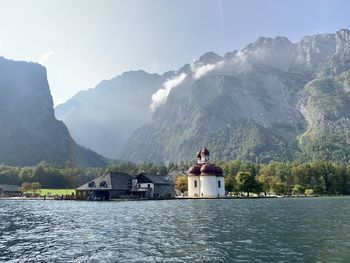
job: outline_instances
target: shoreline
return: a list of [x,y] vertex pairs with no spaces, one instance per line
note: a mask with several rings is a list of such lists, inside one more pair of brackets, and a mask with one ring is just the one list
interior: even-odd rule
[[52,197],[46,197],[46,200],[42,197],[0,197],[0,202],[1,200],[14,201],[71,201],[104,202],[114,202],[137,201],[153,201],[176,200],[233,200],[266,199],[277,199],[275,198],[281,199],[298,198],[296,199],[303,198],[314,198],[337,197],[349,197],[350,195],[317,195],[313,196],[249,196],[236,197],[238,196],[230,197],[219,197],[215,198],[203,197],[182,197],[178,196],[174,198],[168,199],[130,199],[124,198],[126,199],[112,199],[107,201],[95,200],[87,200],[65,199],[59,199]]

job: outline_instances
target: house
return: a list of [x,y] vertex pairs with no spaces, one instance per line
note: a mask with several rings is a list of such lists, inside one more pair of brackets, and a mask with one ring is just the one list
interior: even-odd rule
[[135,195],[143,198],[160,199],[167,199],[174,198],[175,194],[175,188],[173,180],[172,181],[170,177],[166,176],[156,175],[152,175],[143,173],[136,176],[132,181],[133,186],[131,191],[132,195]]
[[20,188],[19,186],[15,185],[7,185],[4,184],[0,185],[0,196],[12,197],[16,197],[21,195]]
[[110,172],[93,180],[87,183],[76,189],[77,199],[84,200],[108,200],[130,195],[130,191],[132,187],[132,178],[129,174],[113,172]]
[[174,182],[166,176],[144,174],[140,174],[135,177],[125,173],[110,172],[89,182],[76,189],[77,199],[84,200],[106,200],[122,198],[144,198],[157,199],[174,198],[175,192]]

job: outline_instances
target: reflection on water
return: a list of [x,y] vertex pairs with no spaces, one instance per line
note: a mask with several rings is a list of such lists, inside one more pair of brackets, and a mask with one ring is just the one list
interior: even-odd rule
[[350,262],[350,197],[329,198],[242,200],[184,200],[129,202],[86,202],[64,201],[0,201],[0,261],[19,262],[29,261],[36,262]]

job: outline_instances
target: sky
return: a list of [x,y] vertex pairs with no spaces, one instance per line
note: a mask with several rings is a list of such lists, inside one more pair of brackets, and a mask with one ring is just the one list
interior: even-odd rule
[[41,0],[0,0],[0,56],[11,59],[38,62],[46,67],[52,96],[56,105],[64,102],[79,91],[92,88],[105,79],[110,79],[126,71],[142,69],[148,72],[162,73],[169,70],[175,70],[187,63],[192,62],[206,52],[212,51],[221,55],[234,50],[241,49],[261,36],[271,37],[285,36],[295,43],[303,36],[319,33],[333,33],[342,28],[350,28],[350,1],[346,0],[192,0]]

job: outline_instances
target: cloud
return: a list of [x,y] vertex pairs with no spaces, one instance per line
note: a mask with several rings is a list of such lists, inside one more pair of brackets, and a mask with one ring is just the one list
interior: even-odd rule
[[40,58],[39,63],[42,64],[43,64],[52,56],[54,52],[53,51],[49,51],[44,53],[40,56]]
[[168,96],[171,90],[175,87],[179,85],[184,81],[187,76],[187,74],[185,73],[183,73],[179,75],[171,79],[170,79],[163,83],[163,88],[162,88],[155,92],[152,96],[152,102],[150,106],[151,110],[154,111],[155,111],[156,108],[165,103]]
[[211,71],[217,68],[222,66],[224,62],[222,61],[215,64],[208,64],[194,68],[193,73],[194,71],[194,77],[195,79],[199,79],[201,78]]

